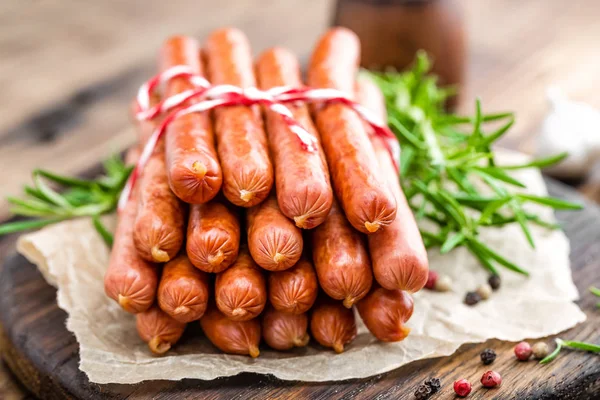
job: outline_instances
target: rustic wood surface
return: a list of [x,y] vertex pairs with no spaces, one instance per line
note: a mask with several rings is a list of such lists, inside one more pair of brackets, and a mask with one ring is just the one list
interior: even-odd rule
[[[55,304],[55,290],[46,283],[35,267],[20,256],[9,257],[0,276],[0,325],[0,348],[4,348],[4,356],[11,368],[32,392],[44,399],[60,399],[71,396],[82,399],[146,399],[206,398],[217,399],[300,399],[412,399],[415,388],[428,376],[439,376],[443,383],[442,392],[431,399],[453,399],[452,382],[462,376],[473,383],[473,391],[469,399],[596,399],[600,391],[600,356],[581,352],[565,351],[552,363],[546,366],[539,365],[534,361],[518,362],[512,353],[513,343],[490,341],[484,344],[464,345],[454,356],[413,363],[399,369],[367,379],[340,382],[318,383],[286,382],[268,376],[249,374],[209,381],[187,380],[179,382],[158,381],[132,385],[99,385],[90,383],[78,367],[78,346],[74,336],[65,329],[66,314]],[[558,214],[572,243],[571,258],[575,282],[583,296],[578,303],[589,317],[587,322],[560,335],[564,338],[598,343],[600,339],[600,312],[595,307],[596,298],[585,291],[592,281],[600,281],[600,208],[591,204],[583,211]],[[491,368],[502,374],[504,382],[501,388],[492,390],[483,389],[479,382],[481,375]],[[551,181],[549,187],[552,194],[577,200],[581,199],[573,190]],[[479,359],[479,352],[486,347],[493,347],[499,356],[492,366],[483,366]]]
[[[256,53],[274,44],[286,45],[305,58],[319,33],[329,24],[334,0],[221,0],[217,2],[197,0],[180,0],[175,3],[154,0],[85,2],[73,0],[54,2],[27,2],[19,0],[0,1],[0,83],[4,89],[0,101],[0,171],[0,197],[18,193],[33,167],[42,167],[61,172],[76,173],[126,146],[133,138],[127,115],[127,105],[137,86],[154,71],[155,52],[161,41],[170,34],[185,33],[202,38],[213,28],[226,25],[237,26],[246,31],[251,39]],[[468,84],[461,110],[469,112],[475,95],[482,99],[485,111],[518,110],[518,122],[506,139],[504,145],[526,151],[533,151],[537,125],[547,109],[544,93],[547,85],[556,84],[573,98],[600,107],[600,96],[596,95],[600,80],[600,53],[596,51],[600,28],[597,20],[600,10],[600,2],[593,0],[481,0],[468,2],[467,13],[470,46]],[[27,398],[0,364],[0,399]],[[579,185],[579,190],[590,199],[600,200],[600,171],[594,171],[588,179]],[[0,258],[4,259],[11,246],[11,240],[3,240],[0,246]],[[0,221],[8,215],[6,203],[0,199]]]

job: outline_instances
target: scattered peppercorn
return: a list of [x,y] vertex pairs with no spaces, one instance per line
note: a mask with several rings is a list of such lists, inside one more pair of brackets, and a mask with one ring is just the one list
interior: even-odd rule
[[423,400],[427,399],[431,396],[432,392],[431,388],[425,384],[421,384],[417,389],[414,394],[415,398],[418,400]]
[[438,273],[432,270],[429,270],[427,282],[426,281],[425,288],[427,289],[434,290],[435,286],[436,283],[439,277]]
[[532,346],[532,350],[533,354],[536,359],[542,359],[546,357],[549,353],[549,346],[544,342],[537,342]]
[[492,364],[495,360],[497,356],[494,350],[489,348],[485,348],[480,354],[480,357],[483,364],[488,365]]
[[518,359],[522,361],[526,361],[531,357],[532,353],[532,349],[529,343],[525,342],[520,342],[515,346],[514,351],[515,354]]
[[472,387],[470,382],[468,380],[464,379],[460,379],[460,380],[455,381],[453,387],[456,394],[461,397],[465,397],[469,395],[471,391]]
[[476,304],[482,300],[480,295],[476,292],[467,292],[466,297],[465,295],[464,303],[470,306],[476,305]]
[[492,293],[492,289],[490,285],[486,283],[479,286],[476,291],[480,296],[482,300],[486,300],[490,298]]
[[438,392],[441,388],[441,383],[440,379],[436,378],[428,378],[428,379],[424,381],[424,384],[430,388],[432,394]]
[[499,289],[501,285],[501,279],[499,275],[494,274],[489,277],[488,282],[490,286],[494,291]]
[[502,381],[500,374],[494,371],[488,371],[483,374],[483,375],[481,379],[481,382],[483,386],[487,388],[491,388],[496,387],[501,385]]
[[452,281],[450,277],[445,275],[441,275],[437,280],[434,286],[434,290],[440,292],[447,292],[452,290]]

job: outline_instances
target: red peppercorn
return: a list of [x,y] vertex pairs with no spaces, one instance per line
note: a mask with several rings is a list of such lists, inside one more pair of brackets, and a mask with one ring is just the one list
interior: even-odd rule
[[465,397],[469,395],[471,391],[472,387],[470,382],[468,380],[464,379],[460,379],[460,380],[455,381],[453,386],[456,394],[461,397]]
[[484,387],[489,388],[500,386],[502,382],[502,378],[499,373],[498,373],[494,371],[488,371],[483,374],[483,375],[481,379],[481,382]]
[[425,288],[430,290],[434,290],[435,289],[435,285],[439,277],[438,273],[434,271],[430,270],[429,269],[428,279],[425,285]]
[[515,354],[518,359],[522,361],[528,361],[532,354],[532,348],[529,343],[525,342],[520,342],[515,346],[514,351]]

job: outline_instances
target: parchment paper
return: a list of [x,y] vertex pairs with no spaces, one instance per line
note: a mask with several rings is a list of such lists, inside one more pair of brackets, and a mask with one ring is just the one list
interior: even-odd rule
[[[532,277],[528,279],[503,269],[503,287],[489,299],[474,307],[465,306],[462,302],[465,291],[474,289],[487,279],[487,272],[462,248],[442,256],[435,252],[430,253],[431,268],[441,273],[450,275],[455,283],[456,292],[438,293],[423,290],[415,295],[415,313],[409,322],[412,332],[404,342],[390,344],[380,343],[359,323],[359,335],[343,354],[338,355],[314,345],[291,352],[276,352],[262,347],[259,359],[221,354],[203,337],[196,323],[189,327],[187,337],[164,357],[153,357],[137,336],[133,316],[125,313],[103,292],[103,275],[108,261],[109,251],[88,220],[76,220],[55,225],[20,238],[17,249],[38,267],[48,282],[58,288],[57,304],[68,313],[67,329],[74,333],[80,345],[81,369],[95,383],[135,383],[140,381],[158,379],[177,380],[185,378],[210,379],[246,372],[270,374],[284,380],[325,381],[367,377],[391,370],[418,359],[450,355],[463,343],[484,341],[491,338],[513,341],[556,334],[585,320],[585,315],[572,301],[577,299],[578,293],[572,281],[569,263],[569,243],[562,231],[550,231],[531,226],[538,249],[530,249],[517,225],[482,232],[483,241],[530,271]],[[517,175],[533,193],[545,194],[546,190],[540,174],[533,171],[522,171]],[[501,162],[515,162],[515,153],[502,153]],[[536,211],[552,221],[552,211],[533,207]]]

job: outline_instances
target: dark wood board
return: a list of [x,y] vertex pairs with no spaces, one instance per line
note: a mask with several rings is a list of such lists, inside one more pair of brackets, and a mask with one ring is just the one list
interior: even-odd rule
[[[66,314],[56,306],[55,290],[47,285],[35,267],[19,255],[8,257],[0,276],[0,343],[6,363],[29,390],[42,399],[78,398],[83,399],[169,399],[192,398],[229,399],[302,398],[323,399],[412,399],[414,390],[421,381],[430,376],[441,377],[444,389],[432,399],[453,399],[452,381],[464,377],[473,382],[473,391],[469,399],[591,399],[600,397],[600,356],[581,352],[564,352],[550,365],[540,366],[535,361],[517,362],[512,352],[513,344],[495,341],[474,345],[464,345],[454,356],[417,362],[391,372],[366,379],[341,382],[309,383],[281,381],[272,377],[254,374],[247,374],[210,381],[186,380],[178,382],[161,381],[147,382],[135,385],[98,385],[90,382],[78,368],[78,346],[74,336],[65,329]],[[564,338],[600,343],[600,310],[595,308],[596,299],[586,291],[591,283],[600,284],[600,208],[589,203],[583,212],[559,212],[558,216],[571,240],[573,276],[583,298],[578,302],[588,316],[588,321],[560,335]],[[493,347],[499,355],[492,368],[502,374],[504,382],[500,389],[484,390],[479,383],[480,376],[489,368],[481,364],[478,355],[484,347]],[[565,186],[548,180],[550,191],[555,195],[573,200],[581,200],[580,195]],[[0,248],[7,249],[6,238]]]

